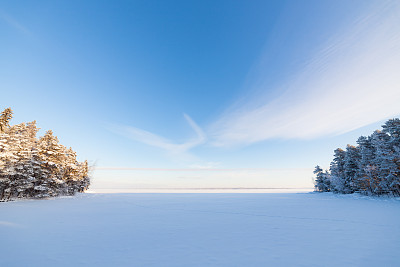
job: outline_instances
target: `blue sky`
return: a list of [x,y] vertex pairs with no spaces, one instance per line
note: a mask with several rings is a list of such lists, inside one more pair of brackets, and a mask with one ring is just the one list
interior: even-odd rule
[[[52,129],[64,145],[72,147],[82,160],[87,159],[100,168],[93,173],[95,187],[177,187],[181,186],[228,187],[311,187],[312,167],[318,164],[328,168],[334,148],[356,143],[357,136],[370,134],[387,119],[400,115],[400,4],[394,1],[308,1],[0,1],[0,72],[1,108],[12,107],[14,111],[14,123],[36,120],[43,130]],[[116,170],[119,168],[146,168],[146,170]]]

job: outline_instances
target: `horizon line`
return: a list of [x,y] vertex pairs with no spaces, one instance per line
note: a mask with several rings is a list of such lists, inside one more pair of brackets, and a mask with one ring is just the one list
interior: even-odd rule
[[92,169],[97,170],[103,170],[107,171],[118,170],[122,170],[143,171],[170,171],[174,172],[193,171],[244,171],[267,171],[298,170],[309,170],[313,168],[225,168],[221,169],[217,168],[148,168],[126,167],[95,167]]
[[96,189],[103,189],[116,190],[124,189],[145,190],[149,190],[153,189],[160,190],[258,190],[258,189],[262,190],[285,189],[314,189],[314,187],[292,187],[294,188],[286,187],[231,187],[204,187],[206,188],[199,187],[178,188],[180,187],[169,188],[163,187],[164,188],[150,187],[148,188],[98,188]]

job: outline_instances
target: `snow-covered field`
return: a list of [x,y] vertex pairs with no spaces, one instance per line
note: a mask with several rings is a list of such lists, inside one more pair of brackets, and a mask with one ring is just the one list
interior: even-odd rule
[[83,194],[73,197],[34,201],[23,201],[0,203],[0,266],[400,266],[400,200],[371,198],[356,196],[340,196],[327,193],[290,193],[280,194]]

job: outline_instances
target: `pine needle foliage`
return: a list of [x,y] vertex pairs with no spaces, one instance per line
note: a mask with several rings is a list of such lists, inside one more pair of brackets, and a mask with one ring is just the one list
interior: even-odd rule
[[0,201],[7,201],[19,198],[44,198],[65,195],[73,195],[78,192],[84,192],[90,186],[88,161],[78,162],[76,158],[76,154],[71,148],[67,148],[59,143],[57,138],[51,130],[47,131],[44,136],[37,138],[36,136],[39,129],[36,125],[36,121],[9,126],[9,123],[12,117],[12,110],[8,107],[0,114]]
[[382,127],[382,130],[377,130],[371,135],[367,137],[363,136],[359,137],[357,141],[357,146],[347,145],[346,151],[339,148],[334,151],[334,158],[330,165],[330,169],[323,173],[321,168],[317,166],[314,172],[315,176],[315,191],[322,192],[326,192],[331,191],[337,193],[347,194],[355,192],[368,195],[379,195],[400,196],[400,118],[389,119]]

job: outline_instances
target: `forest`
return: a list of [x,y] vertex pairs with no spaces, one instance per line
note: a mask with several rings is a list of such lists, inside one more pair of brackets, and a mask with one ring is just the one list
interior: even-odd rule
[[359,193],[367,195],[379,195],[400,196],[400,119],[397,118],[388,120],[382,127],[382,130],[377,130],[369,136],[362,136],[358,138],[356,146],[348,145],[345,150],[338,148],[334,151],[334,157],[328,170],[323,171],[320,166],[316,166],[314,171],[315,177],[315,191],[322,192],[331,192],[344,194]]
[[37,134],[39,130],[36,125],[36,121],[14,125],[9,124],[13,114],[12,109],[8,108],[1,113],[0,120],[0,201],[7,201],[19,198],[42,198],[59,196],[64,195],[73,195],[77,192],[83,192],[89,187],[90,183],[88,161],[78,162],[76,152],[60,144],[57,138],[50,129],[41,137],[37,138]]

